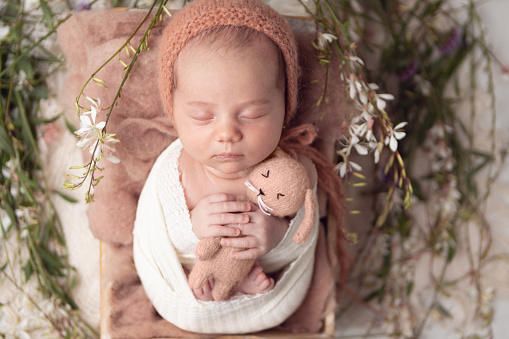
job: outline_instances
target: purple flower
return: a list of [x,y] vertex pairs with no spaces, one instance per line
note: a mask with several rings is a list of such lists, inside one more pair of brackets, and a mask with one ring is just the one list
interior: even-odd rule
[[441,53],[441,54],[445,55],[450,53],[456,49],[459,45],[461,40],[460,28],[456,27],[448,34],[446,41],[440,45],[439,44],[439,49]]
[[384,173],[385,171],[384,167],[382,166],[380,170],[381,175],[381,179],[383,183],[388,184],[391,180],[392,179],[394,174],[393,175],[393,170],[391,169],[386,173]]
[[78,11],[90,10],[91,8],[90,3],[86,2],[87,1],[83,1],[79,3],[77,10]]
[[404,82],[408,80],[414,76],[417,72],[419,68],[419,64],[416,59],[412,61],[414,62],[411,63],[400,72],[397,75],[400,81]]

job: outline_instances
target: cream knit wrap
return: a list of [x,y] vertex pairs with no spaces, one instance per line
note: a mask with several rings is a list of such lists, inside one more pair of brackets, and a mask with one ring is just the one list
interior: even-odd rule
[[[313,272],[314,255],[318,232],[316,224],[306,243],[299,245],[294,244],[292,239],[304,215],[303,207],[291,222],[286,235],[277,247],[258,260],[266,272],[282,269],[282,273],[277,280],[274,289],[264,294],[250,295],[237,294],[227,301],[200,301],[195,298],[190,288],[180,259],[190,265],[194,258],[193,253],[184,253],[175,247],[172,240],[176,235],[185,237],[186,231],[182,229],[190,226],[190,219],[179,178],[178,161],[181,150],[181,144],[178,139],[164,151],[156,162],[147,180],[140,197],[134,231],[134,257],[136,268],[146,292],[159,314],[174,325],[185,330],[202,333],[245,333],[259,331],[279,325],[297,309],[307,293]],[[318,213],[315,212],[315,223],[318,224]],[[165,204],[169,199],[173,199],[173,203]]]

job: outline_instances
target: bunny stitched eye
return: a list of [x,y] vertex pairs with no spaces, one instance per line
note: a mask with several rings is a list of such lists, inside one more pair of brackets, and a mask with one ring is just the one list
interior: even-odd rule
[[264,173],[260,174],[264,177],[267,178],[269,177],[270,169],[269,171],[268,169],[267,174],[262,174]]
[[285,194],[279,193],[277,195],[277,200],[279,200],[280,195],[282,197],[286,196],[284,195]]

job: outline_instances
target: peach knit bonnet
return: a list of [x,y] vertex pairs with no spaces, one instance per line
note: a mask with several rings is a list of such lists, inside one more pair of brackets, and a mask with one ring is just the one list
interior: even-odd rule
[[173,102],[171,85],[173,77],[174,66],[177,56],[190,39],[207,29],[218,26],[245,26],[265,34],[278,46],[282,53],[285,62],[286,88],[286,105],[285,126],[289,123],[294,113],[297,103],[297,91],[299,72],[297,49],[294,34],[287,21],[269,6],[257,0],[198,0],[186,6],[174,16],[163,33],[159,54],[159,86],[165,111],[172,119],[172,110]]

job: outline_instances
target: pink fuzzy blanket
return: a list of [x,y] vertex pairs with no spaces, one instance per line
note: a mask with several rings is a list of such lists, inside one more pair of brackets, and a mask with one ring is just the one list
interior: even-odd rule
[[[90,227],[93,233],[102,243],[101,268],[101,333],[116,338],[181,337],[195,335],[178,329],[158,316],[145,294],[134,268],[132,254],[132,231],[138,198],[149,171],[158,155],[176,138],[176,132],[162,109],[157,85],[156,60],[159,37],[163,28],[159,27],[152,30],[149,40],[150,51],[141,53],[138,62],[124,88],[107,126],[108,133],[116,133],[121,142],[116,145],[116,154],[122,161],[118,164],[104,163],[103,179],[96,189],[95,202],[90,205],[88,214]],[[75,107],[74,101],[88,77],[118,49],[132,33],[145,16],[146,12],[137,10],[107,11],[78,12],[58,29],[58,39],[68,62],[68,73],[60,95],[61,101],[68,107]],[[312,122],[319,128],[319,137],[314,145],[332,160],[334,155],[334,144],[342,135],[341,126],[345,112],[344,94],[339,75],[337,60],[330,67],[328,92],[329,100],[322,113],[316,103],[324,92],[325,68],[316,61],[315,51],[309,42],[315,37],[308,29],[313,22],[299,19],[290,19],[299,43],[300,59],[303,70],[301,82],[301,97],[297,118],[299,122]],[[325,227],[322,227],[317,248],[314,279],[308,295],[299,310],[276,330],[299,332],[316,332],[322,330],[325,313],[331,310],[334,281],[332,272],[336,262],[333,252],[327,246]],[[116,58],[94,76],[105,81],[106,89],[90,82],[83,93],[91,98],[100,98],[102,107],[110,106],[124,73],[124,66]],[[136,48],[147,24],[133,38],[132,45]],[[119,57],[128,64],[131,58],[123,50]],[[85,107],[91,105],[83,97],[79,103]],[[165,14],[162,25],[169,20]],[[323,208],[320,215],[325,216],[327,212]]]

